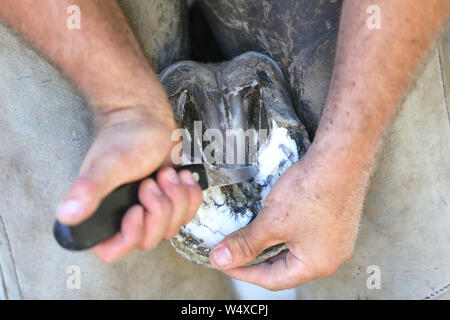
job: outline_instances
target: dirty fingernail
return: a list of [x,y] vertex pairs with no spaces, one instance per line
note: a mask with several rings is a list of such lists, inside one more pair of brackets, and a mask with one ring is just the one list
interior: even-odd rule
[[178,176],[176,172],[173,168],[170,168],[166,171],[165,176],[169,182],[173,183],[174,184],[179,184],[180,181],[179,180]]
[[153,179],[149,181],[147,187],[148,185],[148,188],[153,194],[157,196],[161,196],[163,194],[162,192],[154,180]]
[[182,171],[180,174],[181,179],[183,182],[184,183],[190,185],[195,185],[197,182],[190,171]]
[[66,200],[68,201],[63,201],[59,206],[57,210],[57,213],[58,217],[66,219],[74,219],[80,217],[83,213],[83,206],[78,201],[74,200]]
[[228,248],[224,247],[222,247],[213,251],[213,259],[216,265],[220,268],[225,268],[229,267],[232,263],[232,257],[230,252]]

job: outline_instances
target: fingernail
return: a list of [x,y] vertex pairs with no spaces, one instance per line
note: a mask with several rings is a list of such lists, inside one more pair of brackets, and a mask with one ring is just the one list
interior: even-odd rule
[[170,169],[166,170],[165,174],[164,174],[167,179],[170,182],[174,184],[179,184],[180,182],[179,178],[176,172],[173,168],[168,168]]
[[63,201],[59,206],[57,210],[57,214],[59,217],[63,217],[66,219],[72,219],[77,218],[83,214],[83,207],[78,201],[74,200],[66,200],[68,201]]
[[186,170],[187,171],[182,171],[180,174],[181,179],[183,182],[184,183],[190,185],[195,185],[197,182],[193,176],[191,172]]
[[229,267],[232,263],[232,257],[230,252],[228,248],[224,247],[222,247],[213,251],[213,259],[215,264],[220,268],[225,268]]
[[162,192],[154,180],[150,180],[147,185],[149,190],[154,194],[157,196],[162,196],[163,193]]

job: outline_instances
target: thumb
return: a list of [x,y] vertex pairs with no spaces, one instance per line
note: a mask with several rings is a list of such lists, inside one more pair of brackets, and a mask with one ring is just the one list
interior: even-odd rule
[[111,154],[107,155],[101,154],[94,156],[87,167],[83,165],[77,178],[73,183],[60,204],[57,210],[57,219],[62,223],[68,225],[74,225],[78,224],[89,217],[96,209],[99,205],[101,201],[107,194],[111,192],[121,184],[126,182],[126,178],[122,172],[120,163],[118,158]]
[[152,172],[156,169],[163,160],[162,155],[152,154],[145,158],[145,164],[138,160],[143,157],[136,156],[132,150],[121,150],[120,147],[106,143],[103,138],[101,141],[95,141],[93,146],[88,153],[77,178],[63,199],[57,210],[57,219],[62,223],[68,225],[77,225],[92,215],[100,204],[101,200],[118,187],[123,184],[135,181]]
[[266,213],[263,209],[254,220],[248,225],[230,234],[211,251],[210,256],[210,263],[216,268],[223,270],[230,269],[246,264],[250,262],[266,249],[282,242],[271,230],[273,226],[273,222],[270,223]]
[[101,199],[118,186],[106,183],[102,178],[109,170],[105,168],[101,169],[99,167],[102,161],[100,159],[99,164],[84,174],[80,174],[76,180],[73,183],[58,207],[57,212],[57,219],[62,223],[68,225],[77,225],[90,216],[96,209],[99,206]]

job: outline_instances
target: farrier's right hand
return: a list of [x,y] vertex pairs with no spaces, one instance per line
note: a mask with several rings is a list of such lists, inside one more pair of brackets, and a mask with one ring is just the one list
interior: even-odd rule
[[171,108],[163,91],[160,96],[164,95],[157,106],[147,103],[137,106],[117,108],[102,108],[97,117],[98,133],[82,165],[77,178],[63,199],[57,211],[57,218],[62,224],[73,225],[78,224],[93,214],[103,198],[119,186],[146,177],[162,166],[157,175],[157,181],[148,178],[142,182],[139,189],[139,198],[141,205],[135,205],[129,209],[122,220],[121,231],[106,241],[93,248],[94,254],[102,261],[108,263],[114,262],[134,249],[153,250],[161,240],[173,237],[178,231],[180,227],[192,219],[201,202],[202,196],[201,189],[190,172],[185,170],[178,173],[169,166],[171,149],[174,144],[171,140],[171,133],[177,128]]

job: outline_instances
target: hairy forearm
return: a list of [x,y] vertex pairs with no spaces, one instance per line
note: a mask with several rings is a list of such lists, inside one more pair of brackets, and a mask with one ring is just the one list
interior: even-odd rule
[[[103,107],[116,107],[121,108],[142,103],[143,100],[158,106],[158,100],[165,99],[158,91],[151,89],[159,85],[157,78],[141,52],[139,45],[118,5],[115,0],[1,0],[0,5],[0,14],[3,19],[22,34],[53,63],[66,74],[93,106],[99,109]],[[66,11],[70,5],[78,5],[81,10],[81,29],[70,29],[66,26],[69,15]]]
[[[416,70],[430,45],[444,24],[450,12],[450,0],[417,1],[409,0],[346,0],[343,7],[334,71],[328,97],[311,152],[317,155],[319,170],[333,175],[335,181],[343,181],[351,188],[359,186],[352,185],[352,181],[358,184],[367,179],[374,165],[375,156],[385,130],[393,117]],[[366,12],[369,5],[377,5],[381,10],[381,29],[369,30],[366,24],[368,16]]]

